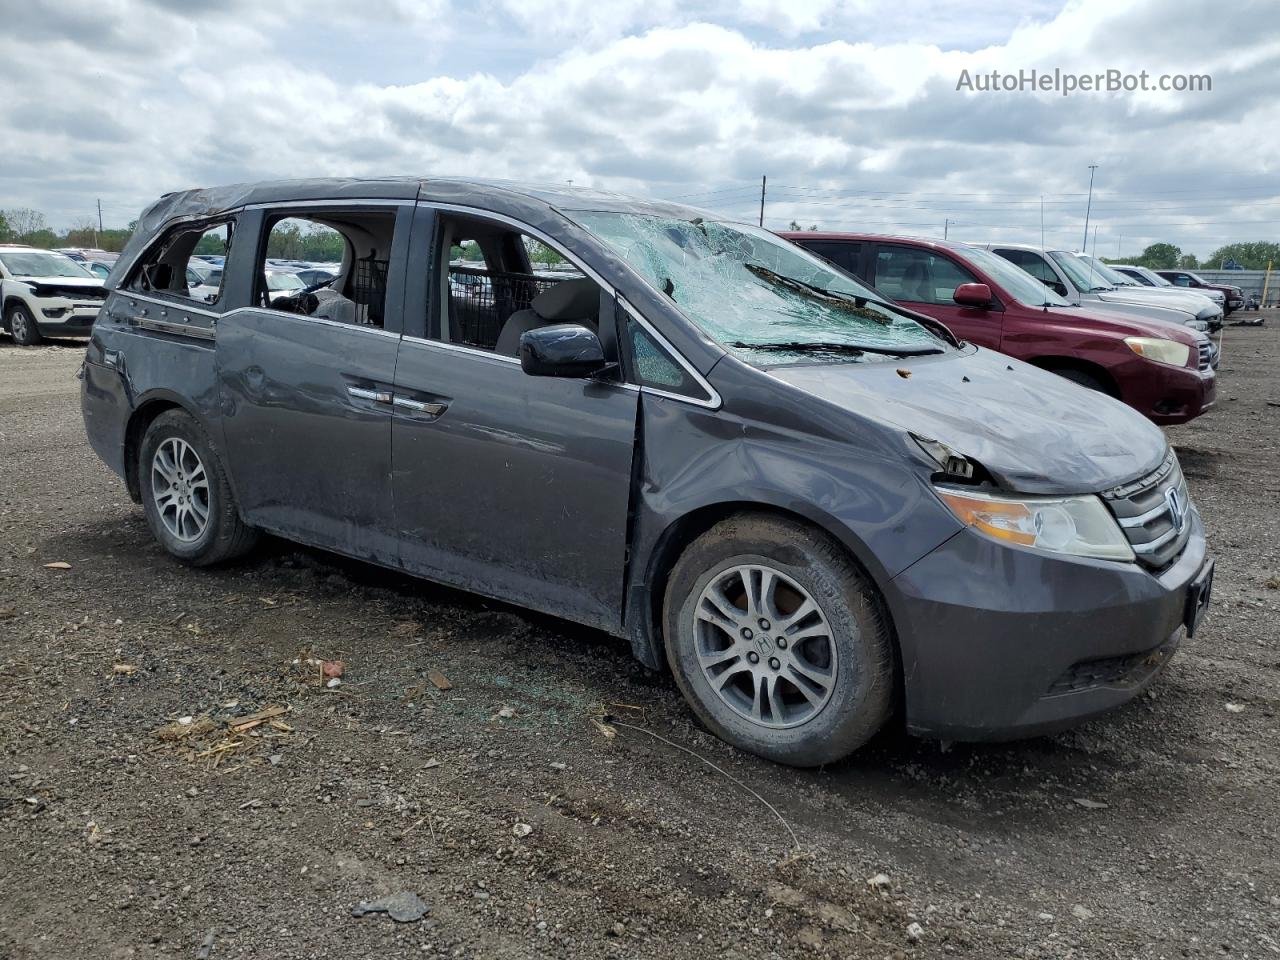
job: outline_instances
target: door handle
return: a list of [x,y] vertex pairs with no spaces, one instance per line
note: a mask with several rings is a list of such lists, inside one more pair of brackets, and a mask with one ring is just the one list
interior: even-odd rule
[[389,405],[392,401],[392,395],[390,391],[377,390],[353,386],[348,386],[347,391],[350,396],[356,398]]
[[393,398],[392,403],[396,406],[410,411],[423,413],[433,416],[440,416],[446,411],[448,404],[441,402],[426,402],[398,396]]

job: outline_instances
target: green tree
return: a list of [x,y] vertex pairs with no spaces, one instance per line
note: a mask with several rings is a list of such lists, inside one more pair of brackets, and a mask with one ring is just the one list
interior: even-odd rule
[[1233,259],[1246,269],[1266,269],[1269,261],[1275,266],[1280,266],[1280,243],[1259,241],[1228,244],[1214,251],[1203,263],[1204,268],[1216,269],[1226,260]]
[[0,211],[0,242],[5,242],[10,240],[11,230],[3,211]]
[[124,229],[114,228],[108,228],[100,232],[98,240],[100,248],[109,251],[118,252],[122,251],[133,231],[132,227]]
[[531,263],[552,266],[562,264],[566,261],[556,251],[537,241],[526,237],[525,239],[526,249]]
[[20,242],[33,247],[48,249],[60,245],[59,238],[49,227],[44,227],[25,234],[19,238]]
[[1153,269],[1172,269],[1176,267],[1181,254],[1180,248],[1173,244],[1165,242],[1159,242],[1146,247],[1137,261],[1138,264]]
[[[2,211],[14,241],[38,246],[47,246],[56,241],[56,237],[49,228],[42,212],[29,208],[12,208]],[[44,239],[51,238],[48,244],[36,243],[34,238]]]
[[88,218],[80,218],[64,235],[58,245],[72,247],[92,247],[97,245],[97,238],[96,222]]
[[1199,263],[1195,255],[1190,253],[1182,255],[1179,259],[1177,266],[1181,269],[1194,270],[1199,267]]

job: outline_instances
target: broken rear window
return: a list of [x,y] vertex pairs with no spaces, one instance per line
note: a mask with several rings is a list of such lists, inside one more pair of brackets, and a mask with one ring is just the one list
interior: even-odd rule
[[584,211],[574,219],[608,245],[657,290],[665,293],[692,322],[742,358],[757,365],[802,362],[840,362],[883,359],[898,353],[935,353],[949,349],[949,344],[825,261],[766,231],[744,224],[709,220]]

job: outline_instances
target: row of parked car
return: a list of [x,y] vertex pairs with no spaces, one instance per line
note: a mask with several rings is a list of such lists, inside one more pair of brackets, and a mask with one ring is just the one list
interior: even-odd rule
[[1225,310],[1217,303],[1194,292],[1172,288],[1138,286],[1093,257],[1017,243],[972,244],[905,237],[805,231],[782,234],[870,285],[889,298],[941,322],[963,339],[1013,356],[1121,400],[1160,424],[1184,423],[1204,413],[1215,402],[1219,348],[1212,335],[1221,329]]
[[[104,283],[119,255],[113,252],[89,248],[63,248],[48,250],[16,244],[0,244],[0,326],[22,346],[37,343],[45,336],[86,336],[105,297]],[[337,274],[337,264],[272,259],[265,274],[270,300],[299,293],[309,287],[331,281]],[[222,285],[223,255],[199,254],[190,256],[184,270],[189,298],[207,304],[216,300]]]

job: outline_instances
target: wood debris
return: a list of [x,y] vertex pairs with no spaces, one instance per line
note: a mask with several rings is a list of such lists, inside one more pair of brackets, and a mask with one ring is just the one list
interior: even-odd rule
[[232,732],[237,734],[246,732],[277,717],[289,712],[289,707],[280,705],[272,705],[252,714],[229,721],[227,725]]
[[185,723],[178,719],[154,731],[154,735],[159,739],[166,742],[178,742],[207,735],[217,729],[217,725],[209,716],[205,715],[198,718],[190,719]]

